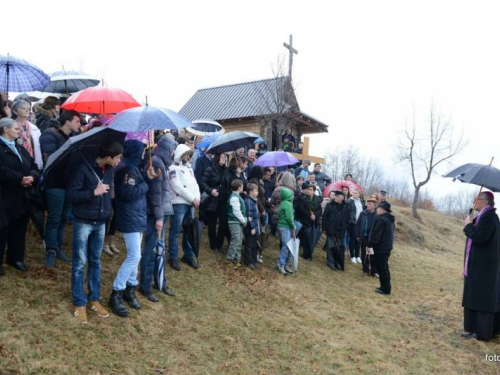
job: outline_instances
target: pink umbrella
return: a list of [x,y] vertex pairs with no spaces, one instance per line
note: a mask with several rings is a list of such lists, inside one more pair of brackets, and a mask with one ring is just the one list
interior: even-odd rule
[[353,190],[357,190],[362,194],[363,192],[360,186],[354,182],[352,181],[346,180],[342,180],[340,181],[333,182],[326,186],[324,190],[323,195],[324,197],[328,197],[329,193],[332,191],[342,191],[343,187],[347,187],[352,195]]

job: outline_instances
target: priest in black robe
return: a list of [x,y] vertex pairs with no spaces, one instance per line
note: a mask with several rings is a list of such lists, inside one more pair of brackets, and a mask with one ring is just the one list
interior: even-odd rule
[[467,238],[463,273],[465,278],[462,307],[464,307],[464,331],[461,336],[468,338],[476,338],[480,340],[488,340],[500,332],[500,223],[494,207],[494,196],[490,191],[480,194],[475,207],[479,214],[473,221],[469,216],[466,220],[466,224],[463,230]]

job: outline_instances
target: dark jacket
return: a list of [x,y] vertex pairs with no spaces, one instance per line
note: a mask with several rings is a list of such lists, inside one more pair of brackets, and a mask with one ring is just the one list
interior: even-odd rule
[[244,186],[244,191],[246,191],[246,186],[248,182],[247,181],[243,173],[242,172],[240,176],[237,175],[237,171],[234,169],[227,169],[228,175],[228,185],[230,190],[230,185],[232,181],[236,179],[240,179],[243,182]]
[[202,193],[201,182],[205,172],[208,167],[212,166],[212,161],[205,155],[200,155],[196,160],[194,171],[195,178],[200,188],[200,193]]
[[358,219],[355,232],[357,238],[358,236],[361,240],[363,237],[369,237],[371,231],[376,217],[376,213],[375,211],[371,213],[366,210],[362,211]]
[[322,223],[322,228],[326,233],[329,237],[343,238],[347,227],[347,219],[348,211],[347,204],[343,202],[339,204],[333,200],[327,205],[323,214]]
[[266,200],[265,193],[262,180],[260,180],[256,178],[248,179],[248,183],[252,183],[258,186],[258,198],[257,200],[259,212],[261,213],[265,212],[265,209],[267,205],[270,209],[270,203]]
[[[227,203],[230,193],[230,185],[228,172],[225,166],[216,165],[212,165],[205,170],[200,183],[200,192],[208,194],[209,196],[200,209],[203,211],[209,205],[215,206],[217,210],[226,210]],[[211,193],[215,188],[219,193],[218,197],[213,197]],[[215,205],[212,204],[214,199],[216,201]]]
[[35,187],[39,179],[39,170],[33,159],[25,148],[19,145],[15,146],[22,158],[22,162],[18,157],[4,142],[0,140],[0,193],[5,213],[4,219],[9,221],[14,220],[24,215],[28,215],[28,206],[29,202],[28,198],[27,189],[21,186],[22,179],[26,176],[33,176],[35,181],[33,185]]
[[[305,228],[318,226],[321,221],[321,216],[322,212],[320,200],[316,198],[312,208],[311,199],[304,194],[300,194],[300,195],[296,197],[294,201],[295,219],[301,223]],[[311,214],[315,215],[316,219],[314,222],[310,219]]]
[[39,129],[42,133],[43,132],[50,127],[50,120],[57,118],[55,111],[48,110],[44,108],[40,105],[36,105],[32,107],[35,113],[36,125]]
[[145,232],[147,228],[147,203],[146,194],[148,191],[148,186],[141,174],[139,167],[141,163],[141,158],[144,148],[144,143],[134,140],[125,141],[124,148],[124,158],[115,170],[115,190],[116,220],[116,229],[122,233]]
[[97,224],[104,223],[108,220],[112,213],[111,198],[110,192],[99,196],[94,196],[94,191],[97,187],[99,183],[98,177],[104,184],[112,186],[113,172],[113,168],[109,166],[105,167],[104,171],[94,162],[89,161],[89,166],[85,163],[79,165],[72,175],[69,181],[66,198],[72,205],[72,212],[76,220],[85,223]]
[[271,198],[275,188],[275,182],[272,180],[264,180],[264,185],[263,185],[265,193],[266,201],[270,201]]
[[467,276],[464,281],[464,288],[462,306],[469,309],[483,312],[496,313],[500,312],[500,225],[496,210],[491,210],[483,214],[477,226],[469,224],[464,227],[465,236],[473,241],[469,257],[467,271]]
[[248,219],[247,224],[244,229],[244,235],[250,235],[252,228],[256,230],[255,236],[260,234],[259,223],[260,219],[257,205],[257,201],[252,198],[248,195],[244,197],[247,219]]
[[387,212],[383,214],[376,217],[370,236],[368,240],[367,247],[370,247],[374,249],[374,251],[388,252],[393,249],[395,229],[395,220],[394,216]]
[[323,191],[325,186],[332,182],[332,180],[329,176],[324,173],[320,171],[314,171],[313,173],[315,176],[315,180],[321,191]]
[[44,162],[46,162],[48,157],[53,153],[59,149],[70,137],[58,128],[54,127],[50,127],[44,131],[40,137],[40,146]]
[[167,172],[169,167],[173,163],[172,154],[175,150],[177,143],[174,139],[169,136],[163,136],[158,142],[156,147],[153,152],[152,162],[154,170],[156,171],[160,170],[160,175],[152,180],[147,179],[147,170],[143,171],[143,176],[149,187],[147,195],[147,211],[148,215],[152,215],[157,220],[163,219],[167,215],[173,215],[173,207],[169,181]]

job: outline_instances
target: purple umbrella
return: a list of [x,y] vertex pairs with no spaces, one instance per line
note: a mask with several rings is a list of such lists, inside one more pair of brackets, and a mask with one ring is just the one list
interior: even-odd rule
[[293,165],[299,162],[299,160],[289,153],[284,151],[276,151],[272,152],[268,152],[260,157],[255,164],[264,167],[277,167],[284,166]]

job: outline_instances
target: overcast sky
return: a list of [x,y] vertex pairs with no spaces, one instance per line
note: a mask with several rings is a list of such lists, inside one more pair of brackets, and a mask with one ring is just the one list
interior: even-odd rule
[[[122,88],[142,102],[147,94],[150,103],[178,111],[198,89],[272,77],[272,66],[279,56],[287,57],[283,44],[291,33],[299,53],[294,60],[294,76],[299,104],[302,110],[331,126],[329,134],[312,137],[312,146],[317,156],[323,156],[328,148],[353,144],[365,154],[379,158],[387,169],[395,170],[393,147],[405,118],[415,109],[421,118],[426,117],[432,100],[445,116],[449,116],[457,129],[463,129],[470,140],[468,148],[453,161],[455,165],[467,162],[488,163],[492,156],[500,157],[498,153],[500,86],[500,40],[499,3],[494,1],[267,1],[130,1],[55,1],[45,2],[25,0],[21,3],[10,0],[2,4],[2,37],[0,53],[27,59],[47,72],[64,69],[82,70],[104,80],[108,86]],[[457,189],[459,185],[435,176],[431,188],[434,193]],[[444,173],[453,166],[446,165],[437,171]]]

